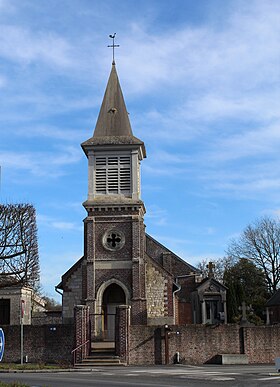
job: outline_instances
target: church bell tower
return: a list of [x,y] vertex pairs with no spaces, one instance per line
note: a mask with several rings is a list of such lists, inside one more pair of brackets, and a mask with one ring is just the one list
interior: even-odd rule
[[[144,143],[133,135],[114,61],[94,132],[93,136],[81,145],[88,159],[88,194],[87,199],[83,204],[88,214],[84,222],[84,255],[86,259],[86,296],[85,303],[89,305],[91,314],[107,316],[114,314],[117,306],[125,304],[131,307],[131,324],[145,324],[147,317],[145,286],[145,265],[144,261],[145,233],[144,220],[145,208],[140,195],[140,163],[146,156]],[[101,328],[96,319],[92,323],[95,336]],[[105,325],[111,325],[108,317]]]

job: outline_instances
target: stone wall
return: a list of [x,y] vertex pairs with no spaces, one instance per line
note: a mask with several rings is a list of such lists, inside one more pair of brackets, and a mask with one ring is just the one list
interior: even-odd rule
[[31,320],[32,325],[53,325],[62,324],[62,312],[60,311],[47,311],[43,312],[36,312],[32,313],[32,322]]
[[[28,356],[28,362],[36,363],[40,362],[49,363],[56,363],[60,364],[71,363],[72,359],[71,351],[74,349],[74,325],[48,325],[38,326],[26,325],[24,328],[24,356]],[[2,326],[5,336],[5,350],[3,360],[3,362],[20,362],[20,330],[22,328],[18,325],[16,326]]]
[[146,268],[146,275],[147,285],[146,283],[147,308],[148,318],[164,317],[164,316],[168,315],[167,302],[168,301],[167,296],[167,280],[155,266],[148,262]]
[[148,324],[151,325],[162,324],[160,325],[168,324],[174,324],[173,299],[173,294],[172,290],[173,284],[173,280],[171,276],[161,267],[155,262],[148,258],[146,266],[146,288],[147,306],[147,310]]
[[68,323],[73,322],[74,314],[74,306],[81,304],[83,296],[82,292],[83,286],[83,280],[82,276],[83,268],[85,264],[84,260],[73,272],[66,282],[66,285],[63,294],[63,306],[62,304],[63,312],[63,322]]

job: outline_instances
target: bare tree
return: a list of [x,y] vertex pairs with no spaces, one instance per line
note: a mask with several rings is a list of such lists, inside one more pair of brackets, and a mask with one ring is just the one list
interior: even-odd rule
[[224,273],[226,269],[232,266],[236,262],[231,258],[233,257],[222,257],[224,258],[219,258],[215,260],[201,259],[203,260],[199,262],[195,265],[199,270],[201,273],[203,278],[207,278],[209,275],[209,264],[211,261],[212,265],[212,268],[214,276],[215,279],[221,282],[223,282]]
[[0,287],[19,284],[32,286],[36,288],[39,283],[39,260],[37,238],[36,215],[34,207],[29,204],[12,204],[0,205]]
[[280,222],[267,217],[265,217],[251,225],[247,226],[241,235],[239,239],[232,240],[227,250],[227,254],[235,259],[245,258],[253,261],[257,267],[261,268],[265,274],[265,278],[269,293],[274,294],[279,286],[280,280]]

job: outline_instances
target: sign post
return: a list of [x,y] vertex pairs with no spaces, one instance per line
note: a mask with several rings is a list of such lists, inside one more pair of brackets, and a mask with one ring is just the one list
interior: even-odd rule
[[21,361],[21,365],[23,365],[23,351],[24,339],[23,324],[23,320],[25,308],[25,301],[23,300],[21,300],[21,322],[20,320],[21,324],[21,346],[20,344],[21,350],[21,357],[20,355]]
[[1,363],[4,354],[5,340],[4,332],[2,328],[0,328],[0,361]]

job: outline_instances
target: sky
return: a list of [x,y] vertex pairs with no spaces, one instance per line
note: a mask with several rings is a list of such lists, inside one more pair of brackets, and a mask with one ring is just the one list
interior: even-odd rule
[[201,261],[222,258],[231,239],[237,238],[247,225],[264,216],[278,217],[280,213],[280,86],[280,2],[276,0],[99,0],[0,0],[0,127],[1,203],[31,203],[36,207],[42,288],[45,295],[61,300],[54,289],[61,277],[83,254],[83,220],[87,214],[81,203],[87,199],[87,160],[79,144],[92,136],[111,68],[112,56],[109,35],[116,32],[116,66],[127,107],[134,135],[145,142],[148,157],[142,161],[142,198],[146,207],[145,221],[147,233],[194,266]]

